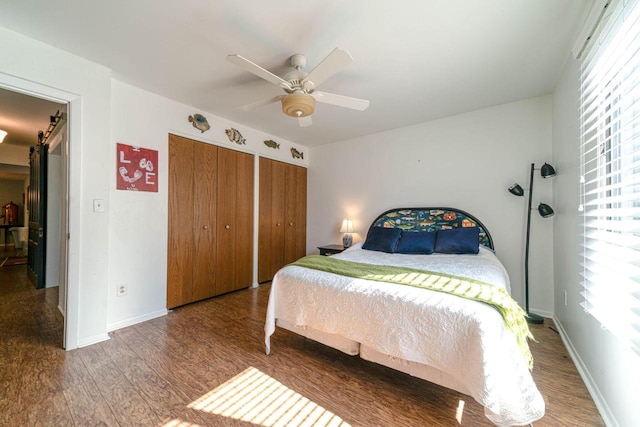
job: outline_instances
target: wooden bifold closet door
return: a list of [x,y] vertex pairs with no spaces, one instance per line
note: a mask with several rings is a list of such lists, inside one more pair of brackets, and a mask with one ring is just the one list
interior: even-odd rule
[[306,168],[260,157],[259,166],[260,173],[259,180],[259,233],[258,264],[258,282],[262,283],[271,280],[277,271],[285,265],[294,261],[306,255],[306,202],[307,172]]
[[169,141],[168,255],[167,264],[167,308],[171,308],[250,286],[252,282],[253,244],[253,155],[226,149],[176,136],[170,134]]

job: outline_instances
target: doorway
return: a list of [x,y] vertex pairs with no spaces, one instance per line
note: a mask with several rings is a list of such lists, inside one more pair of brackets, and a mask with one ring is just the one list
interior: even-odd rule
[[[40,120],[37,125],[39,129],[44,131],[54,115],[59,115],[55,132],[51,133],[47,148],[53,160],[53,166],[46,175],[48,198],[46,218],[50,229],[42,230],[50,241],[49,250],[42,251],[48,268],[43,273],[43,286],[47,288],[58,287],[58,309],[63,315],[63,330],[61,346],[67,349],[77,348],[77,337],[69,332],[74,331],[73,320],[78,308],[69,306],[69,294],[73,295],[73,291],[69,291],[68,271],[69,201],[69,142],[68,121],[68,112],[71,108],[71,103],[76,96],[69,96],[54,89],[13,78],[9,82],[3,81],[7,76],[0,75],[0,106],[0,119],[7,123],[18,123],[25,127],[30,121],[30,114],[44,115],[44,124]],[[29,147],[17,142],[4,147],[2,161],[20,163],[19,159],[23,154],[29,157]],[[2,163],[0,167],[0,179],[4,176],[15,176],[26,171],[24,194],[29,195],[29,167],[20,168],[20,164]],[[28,227],[29,204],[22,200],[24,206],[22,224]],[[30,130],[32,145],[36,145],[38,141],[37,131]],[[12,132],[19,132],[24,129],[14,125]],[[21,110],[19,106],[26,108]]]

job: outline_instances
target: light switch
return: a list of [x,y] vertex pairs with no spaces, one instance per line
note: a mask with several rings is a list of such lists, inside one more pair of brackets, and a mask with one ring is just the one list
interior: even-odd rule
[[94,199],[93,202],[93,211],[97,213],[105,212],[104,211],[105,209],[104,204],[105,206],[104,199]]

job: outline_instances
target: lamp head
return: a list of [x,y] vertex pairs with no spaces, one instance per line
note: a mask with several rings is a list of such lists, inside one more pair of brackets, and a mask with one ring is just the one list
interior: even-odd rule
[[554,215],[554,211],[553,210],[549,205],[542,203],[540,203],[538,207],[538,211],[540,215],[544,218],[546,218],[550,217]]
[[544,163],[544,164],[541,168],[541,176],[544,178],[548,178],[556,176],[556,172],[552,165],[548,164],[549,163]]
[[512,194],[516,196],[524,196],[524,191],[522,187],[518,184],[516,183],[507,190]]
[[343,220],[342,226],[340,230],[341,233],[353,233],[354,231],[353,223],[351,219],[348,218]]

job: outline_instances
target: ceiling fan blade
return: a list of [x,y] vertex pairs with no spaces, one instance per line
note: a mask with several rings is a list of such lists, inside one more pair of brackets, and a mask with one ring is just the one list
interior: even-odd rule
[[312,120],[311,116],[304,116],[306,117],[302,117],[298,118],[298,122],[300,127],[306,127],[311,125],[312,124]]
[[323,92],[315,92],[310,94],[319,102],[343,107],[361,111],[365,110],[369,107],[370,101],[362,99],[344,96],[331,93]]
[[234,55],[227,55],[227,61],[232,63],[247,71],[248,71],[261,78],[279,86],[284,88],[291,89],[291,87],[288,82],[256,64],[243,57],[239,55],[234,54]]
[[249,111],[259,107],[273,103],[281,100],[285,95],[281,95],[258,101],[238,107],[238,109],[245,111]]
[[353,61],[353,59],[349,53],[339,48],[335,48],[332,52],[319,63],[303,80],[303,82],[311,82],[316,87],[342,69]]

